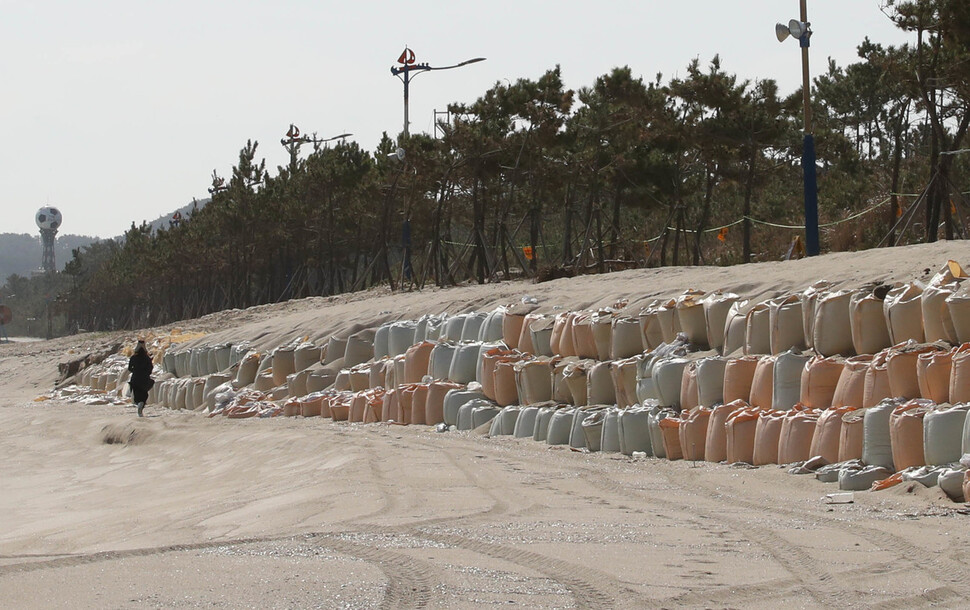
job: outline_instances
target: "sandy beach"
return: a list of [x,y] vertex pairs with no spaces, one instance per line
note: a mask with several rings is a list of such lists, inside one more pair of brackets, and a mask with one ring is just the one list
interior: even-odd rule
[[[387,424],[351,424],[319,418],[224,419],[153,407],[139,420],[132,405],[87,405],[59,400],[34,401],[55,387],[58,364],[114,342],[132,339],[135,333],[105,333],[0,345],[0,457],[5,465],[0,487],[0,606],[12,608],[417,608],[487,608],[513,605],[534,608],[699,608],[964,607],[970,597],[970,532],[967,505],[952,502],[940,490],[909,482],[881,492],[855,492],[851,503],[831,503],[825,496],[839,490],[779,466],[749,467],[581,452],[524,439]],[[688,288],[731,290],[755,301],[801,289],[822,278],[846,286],[927,278],[949,259],[970,264],[970,245],[960,241],[725,268],[702,267],[638,270],[536,283],[514,282],[395,294],[384,291],[303,300],[215,314],[162,329],[205,333],[205,342],[247,341],[265,350],[303,336],[313,339],[424,313],[482,311],[532,295],[543,311],[603,307],[625,299],[634,312],[656,296],[675,296]]]

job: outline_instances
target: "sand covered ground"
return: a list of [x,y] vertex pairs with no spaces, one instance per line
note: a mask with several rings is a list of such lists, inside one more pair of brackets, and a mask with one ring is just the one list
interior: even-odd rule
[[[152,408],[139,420],[132,407],[32,400],[53,388],[59,363],[134,335],[115,333],[0,345],[0,566],[0,607],[486,608],[515,605],[540,608],[751,607],[965,607],[970,594],[970,531],[966,507],[912,482],[881,492],[856,492],[851,504],[830,504],[824,496],[839,490],[775,466],[757,468],[583,453],[526,440],[464,432],[437,433],[425,426],[360,425],[317,418],[226,419]],[[208,333],[205,341],[244,341],[269,349],[298,337],[318,338],[399,318],[487,309],[532,295],[547,312],[607,305],[627,299],[633,312],[657,296],[675,296],[688,288],[731,290],[756,301],[802,288],[821,278],[853,287],[871,281],[926,279],[950,258],[970,265],[970,243],[946,242],[931,245],[830,255],[810,260],[716,268],[638,270],[535,284],[517,282],[392,294],[382,291],[297,301],[217,314],[167,327]]]

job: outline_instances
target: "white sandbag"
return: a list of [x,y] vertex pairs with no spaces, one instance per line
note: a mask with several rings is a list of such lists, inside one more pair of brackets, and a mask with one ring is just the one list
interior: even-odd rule
[[806,349],[803,325],[802,305],[800,295],[790,295],[768,300],[769,312],[769,332],[771,351],[773,356],[792,349],[801,351]]
[[[583,423],[588,419],[605,408],[601,406],[588,406],[590,407],[576,409],[573,415],[573,419],[570,432],[569,444],[571,448],[578,449],[587,448],[587,440],[584,432]],[[601,429],[598,429],[594,435],[597,445],[601,434]]]
[[724,345],[721,351],[721,355],[730,355],[744,348],[746,335],[748,304],[748,300],[739,300],[732,304],[725,319],[724,334]]
[[891,287],[885,285],[870,285],[852,293],[850,300],[850,327],[852,336],[853,348],[857,354],[874,354],[892,345],[884,312],[884,299]]
[[553,416],[558,409],[557,405],[540,407],[536,415],[535,428],[533,432],[533,440],[540,442],[547,442],[548,430]]
[[610,368],[611,362],[598,362],[589,369],[587,377],[587,404],[605,405],[616,404],[616,392]]
[[652,350],[664,342],[660,321],[657,314],[656,304],[659,303],[655,301],[641,310],[638,316],[638,323],[640,327],[640,337],[642,345],[642,350],[647,351]]
[[444,323],[444,326],[442,330],[439,334],[439,339],[449,341],[454,341],[456,342],[461,340],[465,319],[468,314],[459,314],[448,318]]
[[[374,348],[375,358],[379,359],[389,356],[389,347],[388,343],[390,323],[380,325],[376,330],[374,338]],[[325,349],[323,363],[327,364],[337,358],[343,356],[343,349],[338,356],[333,354],[331,347],[331,342],[336,338],[332,336]]]
[[476,380],[478,360],[480,349],[482,344],[477,342],[460,344],[455,352],[448,376],[449,380],[458,383],[468,383]]
[[214,393],[233,379],[230,375],[216,373],[205,378],[205,383],[203,387],[203,406],[211,410],[214,406]]
[[573,417],[577,409],[571,407],[556,409],[548,423],[548,428],[546,436],[546,441],[547,445],[567,445],[569,443]]
[[[326,365],[343,358],[346,352],[347,339],[335,336],[331,336],[328,341],[324,357],[322,361],[324,365]],[[384,338],[386,339],[389,327],[382,326],[381,328],[385,329]]]
[[308,393],[323,391],[333,385],[336,379],[336,375],[333,371],[327,370],[316,370],[311,372],[307,379],[307,387]]
[[485,312],[474,312],[469,314],[465,317],[460,340],[463,341],[477,341],[482,327],[484,325],[487,315]]
[[458,350],[458,345],[450,342],[444,342],[438,341],[432,349],[429,361],[429,373],[434,380],[444,380],[449,378],[451,368],[455,354]]
[[480,390],[456,389],[452,389],[445,394],[443,406],[443,415],[444,423],[450,426],[457,425],[458,415],[460,408],[471,401],[484,399],[484,396]]
[[664,358],[653,364],[652,377],[660,405],[667,407],[679,408],[682,379],[683,372],[690,360],[683,358]]
[[[305,342],[297,346],[294,350],[294,364],[296,371],[301,371],[317,364],[321,361],[321,348],[313,343]],[[226,367],[224,367],[218,370],[222,370]]]
[[[584,446],[591,452],[599,452],[601,448],[602,433],[606,414],[605,410],[601,410],[590,413],[585,419],[580,419],[580,427],[584,440]],[[577,416],[574,414],[574,421]]]
[[957,343],[958,339],[949,307],[946,302],[947,298],[956,293],[966,278],[966,274],[957,262],[951,260],[935,274],[921,295],[921,306],[925,338],[926,342],[943,341],[953,344]]
[[534,436],[536,421],[540,408],[536,406],[527,406],[521,408],[513,430],[513,436],[516,438],[530,438]]
[[891,342],[894,345],[908,341],[919,343],[924,343],[923,319],[921,305],[921,297],[923,290],[923,285],[917,282],[913,282],[896,286],[890,289],[883,302],[883,312]]
[[503,435],[508,436],[513,434],[515,429],[516,423],[521,411],[520,406],[505,406],[495,418],[498,423],[490,435],[495,436]]
[[815,312],[819,298],[830,291],[832,283],[825,280],[818,280],[798,295],[802,303],[803,329],[806,346],[810,349],[814,349],[814,334]]
[[389,356],[394,357],[405,353],[415,342],[416,322],[409,320],[396,321],[390,325],[388,339],[388,348]]
[[549,317],[534,321],[528,324],[529,329],[535,354],[549,357],[553,356],[553,351],[550,343],[555,322],[554,318]]
[[374,357],[373,335],[373,331],[364,330],[356,333],[348,337],[345,351],[343,356],[344,360],[343,365],[349,367],[366,362]]
[[865,410],[863,425],[863,451],[862,462],[868,466],[880,466],[889,470],[890,474],[895,472],[892,450],[890,417],[894,408],[902,404],[903,400],[885,399],[875,406]]
[[485,342],[495,342],[503,340],[503,324],[506,308],[504,307],[499,307],[486,314],[477,336],[477,340]]
[[810,360],[809,356],[792,349],[778,355],[774,364],[773,379],[772,408],[778,410],[788,410],[795,406],[800,400],[802,376],[806,363]]
[[[596,354],[595,356],[598,360],[603,361],[611,359],[612,347],[612,323],[617,314],[611,309],[595,311],[589,319],[589,325],[596,349]],[[636,330],[634,336],[639,347],[640,342],[639,335],[639,323],[637,322]]]
[[288,376],[286,382],[286,386],[289,398],[297,398],[308,394],[306,382],[310,374],[309,370],[304,369]]
[[717,291],[708,294],[702,301],[707,331],[707,343],[710,348],[722,353],[725,343],[725,324],[731,307],[740,297],[736,294]]
[[854,355],[850,318],[850,304],[852,293],[845,291],[838,291],[820,295],[816,303],[813,327],[813,342],[814,348],[818,354],[825,356],[843,355],[848,356]]
[[955,465],[943,469],[939,472],[938,479],[938,484],[941,490],[945,492],[950,499],[956,502],[965,502],[963,483],[965,475],[967,469],[960,465]]
[[610,358],[617,360],[628,358],[639,354],[643,351],[639,321],[636,317],[618,316],[612,319],[611,334],[611,345]]
[[947,308],[957,342],[962,344],[970,341],[970,285],[966,282],[962,282],[959,288],[945,299]]
[[894,472],[894,469],[876,465],[868,465],[860,469],[850,468],[845,468],[839,471],[839,489],[843,491],[862,491],[869,490],[874,482],[890,477]]
[[462,404],[457,411],[456,428],[460,431],[466,431],[474,428],[472,416],[473,409],[494,404],[484,398],[479,398],[467,401]]
[[284,384],[288,376],[296,372],[295,366],[294,351],[288,347],[280,347],[273,351],[273,370],[272,372],[274,387],[276,387]]
[[757,304],[748,311],[746,318],[744,351],[745,355],[754,355],[771,354],[770,327],[770,308],[767,302]]
[[685,334],[690,342],[702,350],[708,349],[708,337],[707,326],[702,299],[705,292],[693,289],[688,289],[676,299],[675,306],[677,317],[678,325]]
[[648,424],[648,428],[653,455],[659,458],[666,458],[666,453],[663,442],[663,434],[659,424],[660,420],[666,418],[674,413],[672,410],[661,407],[658,405],[652,405],[649,410]]
[[936,466],[957,462],[963,454],[963,434],[970,405],[966,404],[952,405],[940,405],[925,415],[923,421],[924,445],[924,460],[927,465]]
[[622,410],[617,408],[611,408],[601,412],[604,413],[603,423],[600,440],[600,451],[607,453],[620,453],[619,421]]
[[493,404],[487,405],[479,405],[471,409],[472,429],[474,429],[487,423],[499,415],[501,408]]
[[670,343],[676,340],[677,334],[681,332],[679,317],[677,316],[676,301],[673,299],[659,305],[655,309],[656,317],[665,343]]
[[237,389],[250,385],[254,382],[260,366],[261,358],[259,352],[249,352],[242,360],[237,371],[234,384]]
[[699,360],[696,364],[698,399],[700,405],[710,407],[723,402],[724,374],[728,359],[721,357],[708,357]]
[[622,454],[630,456],[635,452],[644,452],[648,456],[653,455],[649,425],[650,408],[634,407],[620,412],[617,423],[617,432],[619,439],[619,449]]
[[649,354],[638,361],[637,365],[636,394],[638,403],[642,403],[646,400],[659,398],[656,392],[656,388],[652,376],[652,370],[654,362],[654,358]]

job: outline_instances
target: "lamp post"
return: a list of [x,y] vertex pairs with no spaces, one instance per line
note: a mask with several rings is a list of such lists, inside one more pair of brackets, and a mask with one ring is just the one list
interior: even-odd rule
[[428,71],[452,69],[483,61],[487,58],[481,57],[466,60],[454,65],[438,67],[431,66],[426,63],[415,63],[415,55],[413,51],[406,47],[397,61],[400,66],[394,66],[390,67],[391,74],[400,78],[404,85],[404,140],[408,140],[409,134],[409,84],[411,79],[419,73]]
[[301,133],[298,127],[291,123],[289,129],[281,141],[281,145],[290,153],[290,168],[292,172],[295,168],[297,159],[297,155],[301,146],[308,143],[313,143],[316,150],[322,144],[352,136],[354,134],[348,133],[342,134],[328,138],[322,139],[317,138],[315,132],[312,137]]
[[804,129],[802,162],[804,190],[804,205],[806,236],[806,252],[809,257],[820,253],[819,241],[817,185],[815,148],[810,97],[809,50],[811,33],[810,24],[807,19],[807,0],[800,0],[800,20],[790,20],[788,24],[775,24],[776,35],[780,43],[790,36],[798,40],[801,48],[804,115]]

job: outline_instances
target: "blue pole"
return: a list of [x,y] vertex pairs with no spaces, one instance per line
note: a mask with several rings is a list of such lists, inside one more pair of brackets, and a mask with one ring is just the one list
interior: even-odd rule
[[808,256],[815,256],[820,253],[819,238],[817,185],[816,174],[816,160],[814,138],[812,134],[804,133],[802,162],[803,170],[805,227],[806,235],[806,252]]

